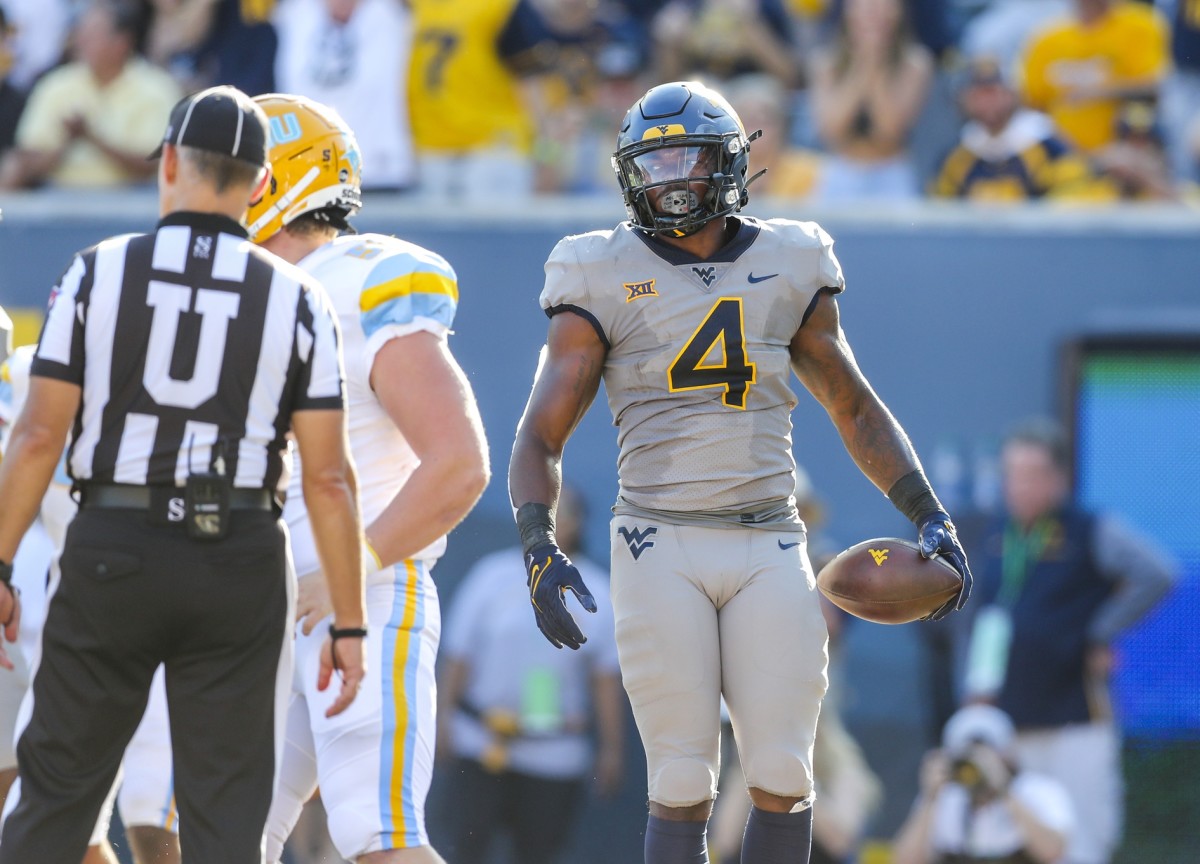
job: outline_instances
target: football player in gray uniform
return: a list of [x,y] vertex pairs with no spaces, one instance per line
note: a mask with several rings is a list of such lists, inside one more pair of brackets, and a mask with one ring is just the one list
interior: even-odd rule
[[825,408],[862,472],[916,525],[923,554],[949,557],[964,579],[960,595],[933,614],[939,617],[965,604],[972,580],[952,523],[930,486],[908,438],[859,370],[839,324],[837,296],[845,283],[828,234],[814,223],[735,216],[748,200],[748,150],[752,140],[723,96],[694,81],[654,86],[628,111],[613,160],[629,219],[612,229],[563,238],[549,256],[541,304],[551,318],[547,346],[515,442],[509,478],[537,625],[554,645],[576,648],[586,639],[564,603],[568,589],[589,612],[596,606],[578,573],[555,543],[554,522],[565,442],[604,382],[618,431],[620,488],[612,522],[611,591],[622,675],[647,755],[649,814],[644,853],[647,864],[707,862],[705,830],[717,786],[720,698],[725,697],[753,805],[743,841],[742,864],[809,861],[813,791],[812,750],[820,703],[826,688],[827,636],[793,493],[796,480],[791,438],[792,372]]

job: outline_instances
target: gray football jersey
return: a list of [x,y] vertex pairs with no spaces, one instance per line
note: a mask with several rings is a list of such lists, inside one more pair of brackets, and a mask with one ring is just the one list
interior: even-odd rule
[[739,511],[790,498],[795,488],[795,464],[791,447],[791,412],[797,401],[791,386],[790,344],[822,288],[841,293],[845,283],[828,234],[815,223],[740,217],[741,227],[732,241],[713,258],[701,262],[622,223],[618,228],[563,238],[548,258],[541,304],[549,315],[571,310],[590,321],[608,349],[603,376],[610,407],[618,430],[620,496],[635,508],[673,512]]

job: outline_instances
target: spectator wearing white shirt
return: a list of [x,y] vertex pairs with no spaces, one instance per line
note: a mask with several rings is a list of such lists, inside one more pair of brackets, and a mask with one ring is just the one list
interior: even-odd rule
[[406,5],[398,0],[285,0],[277,5],[274,22],[278,37],[275,76],[279,91],[306,96],[336,109],[356,133],[364,165],[364,189],[403,189],[413,184],[414,160],[407,105],[407,82],[412,19]]
[[612,794],[619,783],[623,756],[624,695],[621,688],[607,571],[578,554],[583,519],[582,500],[565,487],[557,516],[559,540],[592,589],[598,605],[597,619],[589,619],[589,638],[579,651],[556,650],[531,623],[532,613],[520,546],[498,551],[479,560],[465,576],[451,603],[441,646],[443,665],[439,686],[439,752],[454,759],[449,775],[456,803],[447,854],[460,864],[484,862],[493,838],[509,833],[516,859],[524,864],[549,864],[566,844],[592,778],[600,795]]
[[990,705],[973,704],[958,710],[948,721],[943,731],[943,747],[927,754],[922,765],[920,794],[893,844],[893,864],[966,864],[1000,862],[1007,864],[1053,864],[1061,860],[1076,820],[1067,790],[1054,778],[1022,769],[1015,760],[1015,728],[1006,713]]

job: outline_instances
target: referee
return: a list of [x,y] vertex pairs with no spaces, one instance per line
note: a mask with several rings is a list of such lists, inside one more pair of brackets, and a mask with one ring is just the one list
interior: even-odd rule
[[116,236],[76,255],[55,289],[32,367],[31,390],[0,469],[0,611],[7,641],[16,638],[20,604],[10,585],[12,555],[30,524],[71,431],[68,467],[82,498],[62,552],[60,581],[48,606],[41,662],[32,683],[32,714],[18,741],[19,801],[2,828],[1,864],[78,864],[123,752],[143,714],[155,668],[165,663],[183,861],[207,864],[256,864],[262,860],[261,842],[282,735],[278,700],[289,684],[293,577],[277,500],[289,428],[301,450],[304,490],[334,608],[334,624],[321,658],[323,685],[339,669],[343,687],[331,715],[351,703],[363,676],[364,607],[356,478],[345,444],[344,389],[335,318],[319,286],[299,270],[251,245],[241,221],[267,182],[267,121],[261,109],[235,88],[219,87],[198,93],[175,106],[165,133],[158,173],[161,220],[154,234]]

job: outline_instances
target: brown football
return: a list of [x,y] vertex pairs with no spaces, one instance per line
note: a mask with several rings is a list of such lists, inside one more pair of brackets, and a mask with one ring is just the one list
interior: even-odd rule
[[962,585],[959,575],[950,563],[938,555],[929,560],[921,557],[916,542],[895,538],[876,538],[861,542],[840,553],[817,574],[817,584],[822,593],[835,605],[856,617],[882,624],[900,624],[920,619],[940,607],[957,594]]

